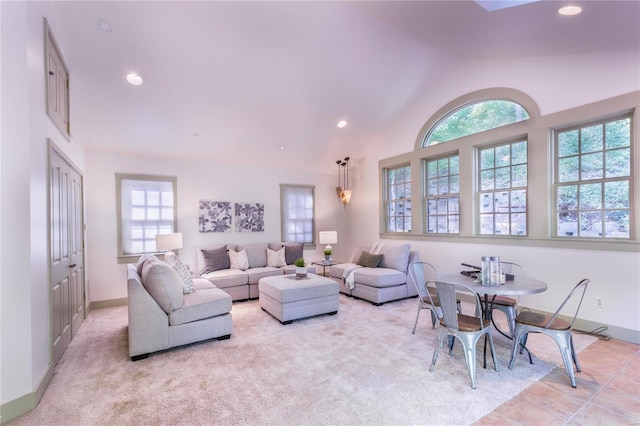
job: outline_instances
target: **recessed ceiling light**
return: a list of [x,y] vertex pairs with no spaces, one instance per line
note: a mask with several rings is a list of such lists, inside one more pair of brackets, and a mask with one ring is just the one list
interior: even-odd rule
[[337,125],[338,128],[343,128],[347,125],[347,121],[343,120],[342,120],[338,122]]
[[126,78],[129,83],[133,85],[141,85],[143,81],[142,77],[139,75],[135,73],[129,73]]
[[573,5],[567,5],[569,6],[560,7],[562,8],[558,9],[558,13],[565,16],[569,16],[576,15],[580,13],[581,13],[582,9],[581,7]]
[[97,28],[102,31],[109,33],[112,32],[112,28],[111,25],[109,21],[105,19],[99,19],[97,22]]
[[286,148],[284,146],[280,146],[280,150],[284,150]]

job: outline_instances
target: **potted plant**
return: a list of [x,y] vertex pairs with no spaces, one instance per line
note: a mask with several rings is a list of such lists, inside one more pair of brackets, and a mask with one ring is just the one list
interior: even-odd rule
[[307,271],[304,258],[300,257],[294,261],[294,265],[296,266],[296,277],[306,277],[307,275]]
[[331,261],[331,257],[332,251],[331,249],[325,249],[323,252],[325,256],[325,260],[326,262],[330,262]]

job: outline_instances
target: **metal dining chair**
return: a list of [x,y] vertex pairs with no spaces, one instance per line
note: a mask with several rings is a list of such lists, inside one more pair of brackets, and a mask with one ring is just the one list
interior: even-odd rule
[[[509,334],[512,338],[514,335],[515,323],[515,319],[517,315],[517,301],[515,298],[504,296],[496,296],[492,302],[492,309],[500,311],[504,313],[507,319],[509,330]],[[514,275],[525,275],[524,268],[517,263],[500,261],[500,267],[503,272]]]
[[463,346],[467,368],[470,376],[472,389],[476,389],[476,348],[479,338],[486,335],[488,339],[495,370],[499,371],[491,332],[490,319],[486,319],[481,316],[469,316],[457,311],[457,290],[468,292],[475,297],[476,312],[482,312],[480,296],[466,285],[431,281],[435,284],[442,314],[440,321],[440,330],[437,343],[435,347],[430,371],[434,371],[439,352],[443,346],[444,338],[451,336],[452,340],[449,344],[449,354],[452,355],[453,349],[453,338],[460,340]]
[[[552,316],[549,316],[528,311],[523,311],[516,317],[515,324],[515,331],[510,362],[509,369],[513,369],[515,364],[516,355],[518,351],[518,347],[525,347],[528,333],[542,333],[547,335],[555,340],[560,350],[564,365],[571,382],[571,386],[575,389],[576,385],[575,376],[571,362],[572,360],[575,365],[577,372],[581,371],[580,365],[573,344],[572,333],[572,329],[590,280],[588,279],[582,279],[572,290],[560,306]],[[558,318],[559,315],[573,296],[580,293],[582,292],[574,314],[570,322]]]
[[[410,274],[419,296],[418,308],[412,334],[415,334],[418,321],[421,310],[426,309],[430,310],[432,324],[432,328],[435,328],[437,320],[442,316],[440,308],[440,303],[436,291],[435,286],[427,286],[427,283],[435,279],[437,275],[436,268],[431,264],[427,262],[413,262],[409,267]],[[460,300],[458,298],[457,303],[458,310],[461,312]]]

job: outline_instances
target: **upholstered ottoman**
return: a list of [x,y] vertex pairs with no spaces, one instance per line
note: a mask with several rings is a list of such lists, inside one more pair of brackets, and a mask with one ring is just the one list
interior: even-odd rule
[[306,279],[294,279],[294,275],[273,276],[260,279],[258,284],[259,290],[259,303],[261,308],[276,318],[283,324],[289,324],[294,320],[324,314],[335,315],[339,307],[339,286],[334,280],[309,273]]

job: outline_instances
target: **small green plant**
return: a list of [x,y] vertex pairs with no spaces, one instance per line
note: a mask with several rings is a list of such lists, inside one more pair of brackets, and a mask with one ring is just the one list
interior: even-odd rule
[[332,254],[332,250],[330,249],[326,249],[323,251],[324,255],[330,255]]
[[304,258],[300,257],[294,261],[294,265],[297,267],[303,267],[305,266],[305,262]]

